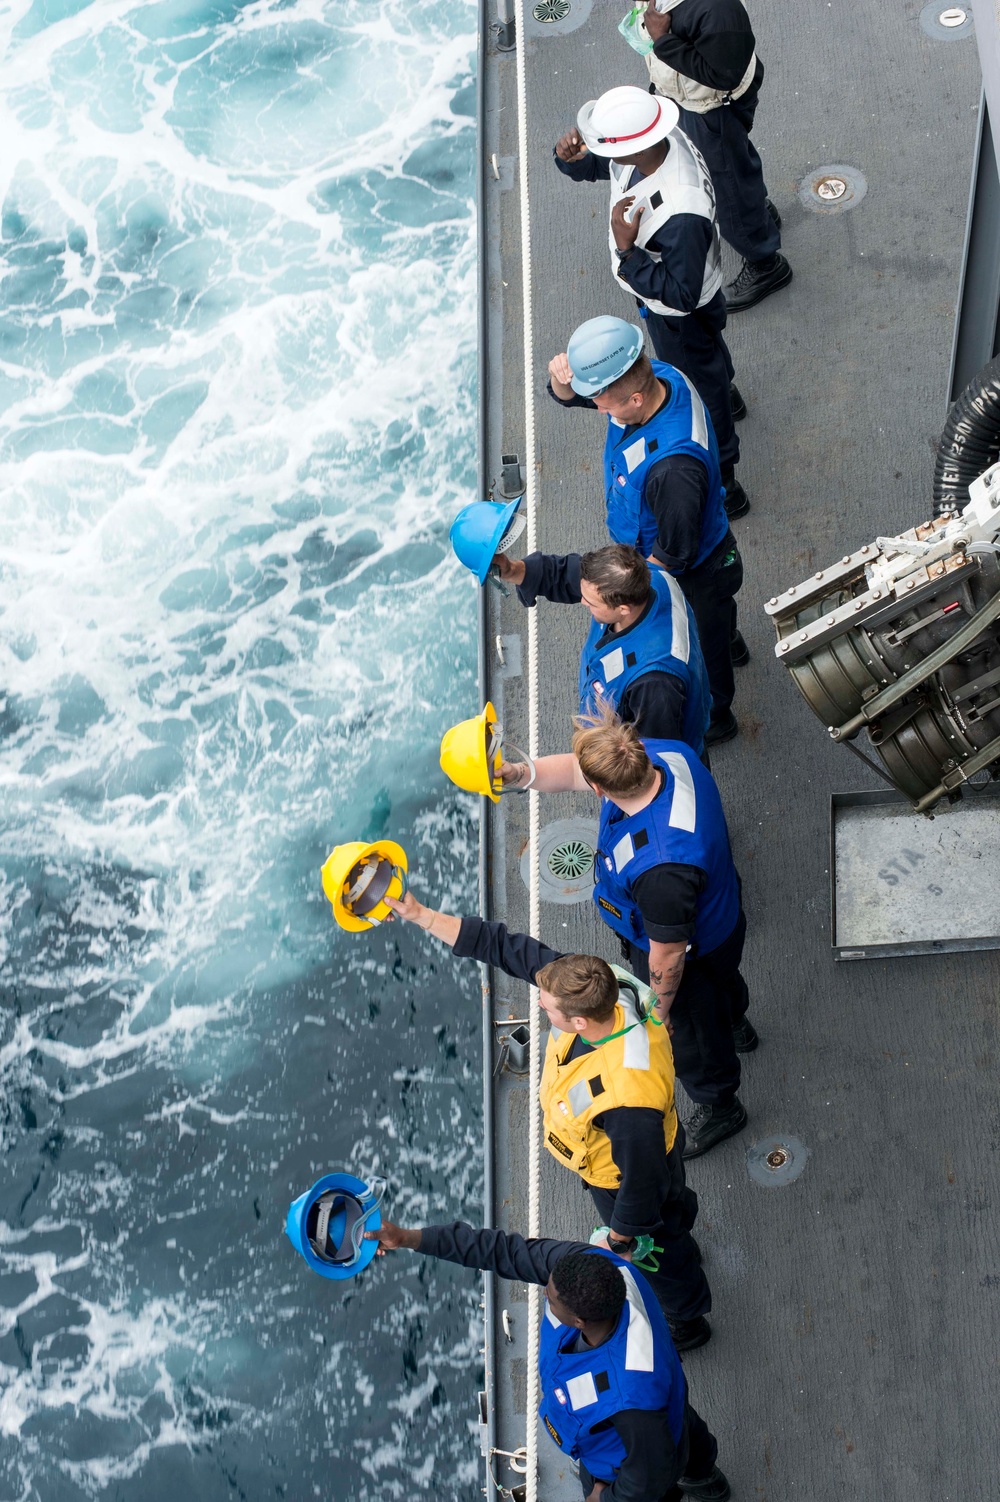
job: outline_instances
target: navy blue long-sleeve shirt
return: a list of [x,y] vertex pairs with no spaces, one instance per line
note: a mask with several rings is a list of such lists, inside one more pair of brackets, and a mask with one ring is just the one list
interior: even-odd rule
[[[655,669],[634,680],[617,701],[616,708],[622,719],[635,725],[641,736],[648,739],[683,739],[684,711],[686,699],[685,685],[678,675]],[[580,604],[581,600],[581,557],[578,553],[562,556],[534,552],[525,556],[525,579],[517,588],[518,597],[525,606],[533,608],[539,596],[558,603]],[[610,636],[623,641],[643,620],[653,604],[652,599],[635,623],[615,633],[611,625],[606,626],[601,638],[602,643]]]
[[[653,44],[656,57],[681,74],[712,89],[728,91],[737,87],[746,71],[755,48],[755,40],[749,15],[741,0],[683,0],[672,12],[670,30]],[[759,66],[750,93],[758,88],[763,71]]]
[[[463,1266],[487,1270],[505,1279],[546,1285],[556,1263],[565,1255],[587,1249],[584,1243],[543,1238],[527,1238],[494,1230],[477,1230],[463,1222],[422,1228],[418,1252]],[[602,1502],[657,1502],[677,1484],[682,1471],[682,1458],[670,1429],[666,1410],[628,1409],[613,1416],[610,1421],[622,1439],[626,1454],[615,1478],[602,1495]]]
[[[670,217],[649,240],[646,250],[637,245],[619,261],[619,273],[642,302],[657,301],[684,314],[695,312],[700,302],[704,281],[706,262],[712,248],[714,231],[712,222],[701,215],[677,214]],[[566,162],[554,155],[559,171],[576,182],[596,182],[610,179],[609,160],[588,152],[580,161]],[[627,187],[632,191],[645,179],[643,174],[633,167]],[[647,249],[654,251],[661,258],[654,262]]]
[[[692,569],[699,550],[703,510],[708,494],[708,468],[692,455],[669,455],[648,468],[644,484],[644,498],[656,520],[658,537],[651,553],[655,560],[675,576]],[[549,381],[548,392],[561,406],[597,409],[593,400],[575,394],[570,400],[557,397]],[[643,424],[634,424],[615,430],[617,444],[627,446]],[[671,390],[668,382],[663,382],[666,389],[665,402],[670,400]]]
[[[669,1172],[667,1164],[662,1113],[647,1107],[619,1107],[594,1118],[594,1125],[608,1134],[615,1164],[621,1175],[609,1228],[623,1239],[652,1231],[660,1222],[660,1211],[669,1191]],[[509,932],[505,924],[489,922],[478,917],[463,917],[454,952],[458,957],[469,957],[485,962],[513,977],[535,985],[537,971],[562,955],[529,935]],[[592,1049],[585,1039],[577,1037],[566,1061]],[[676,872],[685,873],[694,868],[675,867]],[[660,867],[661,873],[672,868]]]

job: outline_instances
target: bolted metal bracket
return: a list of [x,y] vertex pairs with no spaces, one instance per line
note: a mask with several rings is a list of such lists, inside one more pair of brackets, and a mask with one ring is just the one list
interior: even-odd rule
[[498,494],[505,500],[510,501],[518,498],[526,492],[526,474],[524,466],[520,464],[519,457],[516,453],[502,455],[502,468],[500,481],[498,487]]

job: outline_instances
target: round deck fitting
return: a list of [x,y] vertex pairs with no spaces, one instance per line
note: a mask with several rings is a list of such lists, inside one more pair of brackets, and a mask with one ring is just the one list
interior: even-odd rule
[[549,24],[563,20],[570,13],[571,7],[570,0],[541,0],[534,7],[532,13],[537,21],[544,24]]
[[797,1179],[804,1169],[809,1150],[800,1140],[792,1136],[782,1135],[761,1140],[750,1147],[747,1153],[747,1164],[750,1177],[756,1182],[766,1187],[781,1187]]
[[[555,821],[542,827],[539,834],[539,887],[541,900],[562,905],[569,905],[589,900],[593,890],[593,867],[597,843],[598,827],[596,821],[573,818]],[[530,882],[530,851],[527,845],[520,858],[520,875],[526,887]]]
[[926,35],[935,40],[952,41],[967,37],[974,32],[974,18],[970,4],[945,5],[942,0],[933,0],[920,11],[920,24]]
[[805,208],[818,214],[838,214],[854,207],[866,196],[868,184],[864,176],[857,168],[839,164],[820,166],[802,180],[798,187],[798,198]]

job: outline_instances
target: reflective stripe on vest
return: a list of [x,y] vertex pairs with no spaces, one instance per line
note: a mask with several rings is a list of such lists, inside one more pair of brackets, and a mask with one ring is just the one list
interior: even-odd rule
[[673,674],[684,687],[685,696],[681,738],[700,755],[710,715],[711,701],[708,680],[692,610],[678,584],[662,569],[654,567],[650,570],[654,598],[639,621],[618,634],[594,620],[581,654],[579,678],[580,710],[583,715],[594,710],[601,698],[617,708],[631,683],[654,672]]
[[610,1420],[617,1413],[631,1409],[665,1412],[674,1442],[681,1444],[687,1386],[665,1317],[645,1277],[605,1248],[592,1248],[590,1254],[608,1257],[619,1269],[626,1285],[626,1303],[614,1333],[600,1346],[573,1352],[579,1333],[575,1327],[561,1325],[546,1302],[539,1344],[540,1416],[552,1439],[563,1451],[584,1464],[593,1476],[613,1481],[626,1455],[625,1446]]
[[607,1110],[629,1107],[651,1108],[663,1115],[665,1151],[669,1152],[676,1138],[677,1120],[674,1099],[674,1062],[667,1028],[643,1021],[638,1008],[647,1014],[655,1002],[655,994],[626,971],[612,966],[621,986],[614,1022],[608,1025],[609,1040],[585,1051],[568,1063],[564,1062],[577,1037],[552,1028],[547,1044],[539,1093],[543,1122],[543,1139],[552,1156],[596,1188],[615,1189],[622,1178],[613,1158],[610,1137],[594,1123],[594,1118]]
[[633,892],[637,877],[656,866],[666,864],[691,865],[705,871],[707,880],[697,903],[692,953],[709,954],[729,937],[738,921],[740,908],[739,886],[720,797],[712,776],[682,742],[644,739],[643,743],[653,764],[664,771],[664,785],[653,801],[638,813],[628,817],[606,797],[602,802],[594,895],[601,916],[609,927],[642,950],[649,951],[649,942]]
[[[697,306],[701,308],[711,301],[722,285],[721,241],[716,215],[715,193],[707,166],[698,150],[682,131],[675,129],[668,137],[670,148],[661,166],[649,176],[638,180],[633,187],[627,186],[635,171],[633,167],[610,162],[611,214],[619,199],[630,194],[635,196],[634,212],[642,209],[636,244],[656,263],[662,259],[661,254],[649,247],[649,242],[669,219],[677,215],[692,215],[706,219],[713,225],[713,233],[704,268],[702,287]],[[613,276],[629,296],[638,296],[620,273],[615,239],[609,222],[609,243]],[[667,317],[685,317],[690,310],[676,309],[656,299],[640,299],[651,312]]]
[[648,558],[657,541],[657,520],[645,500],[645,480],[652,466],[666,457],[683,454],[698,459],[708,471],[708,489],[703,509],[698,549],[692,568],[705,561],[726,536],[730,527],[726,516],[716,437],[703,402],[687,377],[666,362],[652,360],[653,371],[669,388],[670,396],[647,422],[627,430],[609,418],[604,457],[607,529],[613,541],[633,546]]

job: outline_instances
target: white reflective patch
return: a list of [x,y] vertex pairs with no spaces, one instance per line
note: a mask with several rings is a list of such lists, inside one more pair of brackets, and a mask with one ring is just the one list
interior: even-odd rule
[[545,1308],[545,1316],[550,1325],[557,1329],[562,1328],[561,1322],[553,1315],[547,1299],[544,1306]]
[[616,843],[611,852],[616,870],[620,873],[624,867],[633,859],[635,853],[631,835],[627,834]]
[[[630,474],[639,465],[644,462],[646,455],[646,445],[644,436],[634,441],[626,448],[621,451]],[[692,394],[696,396],[692,387]]]
[[618,647],[600,658],[606,682],[610,682],[624,672],[624,653],[622,647]]
[[576,1410],[598,1403],[598,1396],[592,1373],[586,1372],[567,1381],[566,1388],[572,1409]]
[[690,657],[690,637],[686,599],[680,587],[669,575],[665,574],[670,592],[672,636],[672,654],[682,662],[687,663]]
[[689,766],[681,754],[676,752],[658,752],[660,757],[668,767],[674,779],[674,786],[668,823],[673,827],[693,832],[696,826],[697,804],[694,782]]
[[578,1116],[582,1114],[589,1108],[592,1098],[588,1083],[581,1081],[571,1087],[567,1093],[570,1108],[574,1116]]
[[623,1067],[649,1070],[650,1051],[648,1031],[640,1016],[633,991],[628,986],[623,986],[619,989],[618,1000],[623,1010],[626,1026],[631,1029],[624,1034]]
[[629,1323],[626,1341],[625,1370],[653,1372],[654,1368],[654,1351],[652,1331],[634,1276],[626,1264],[618,1263],[619,1269],[625,1281],[629,1313]]
[[687,376],[680,372],[688,388],[691,399],[691,440],[704,449],[708,449],[708,430],[706,412],[702,399]]

